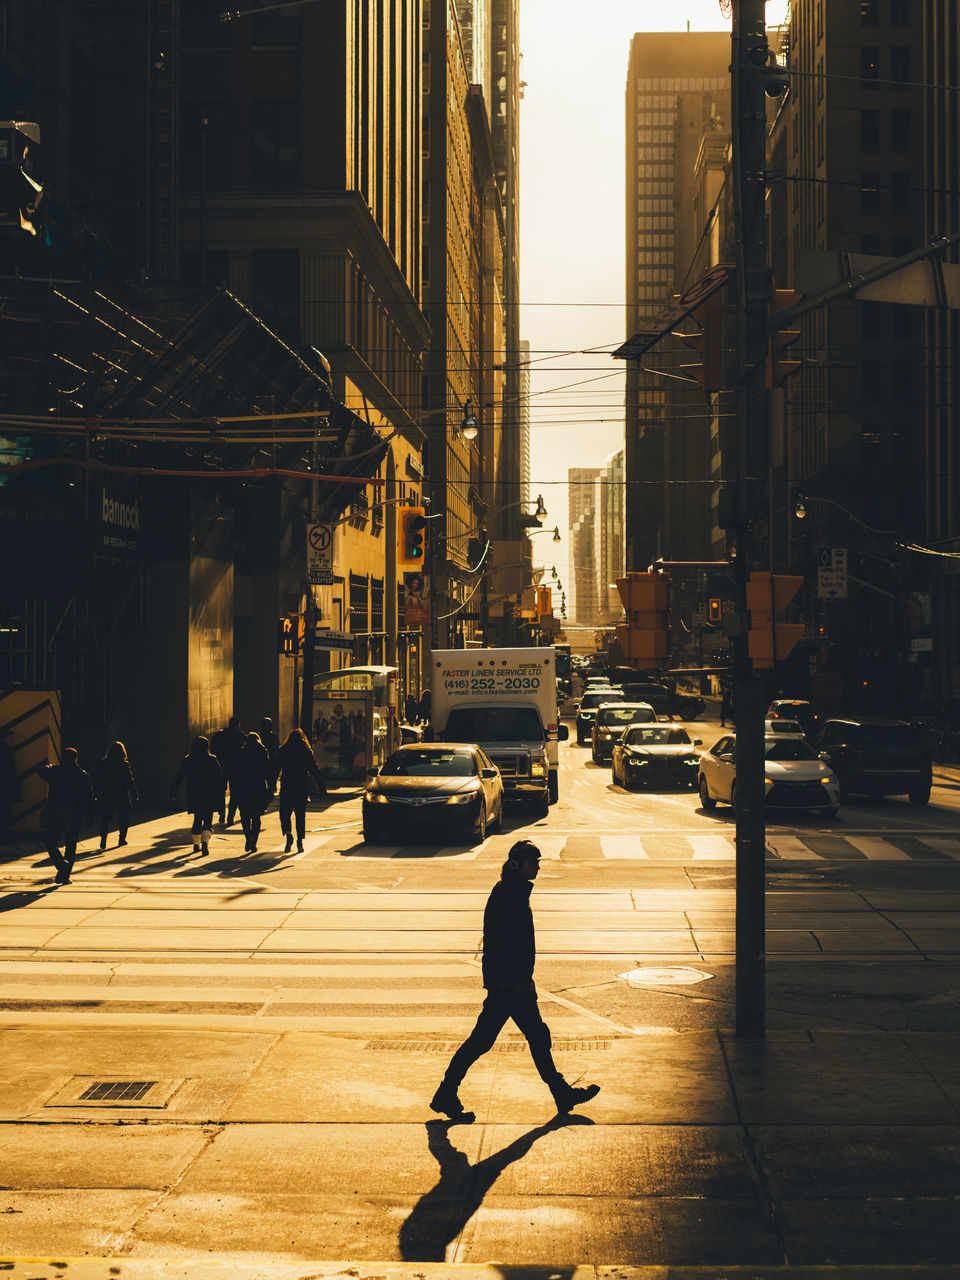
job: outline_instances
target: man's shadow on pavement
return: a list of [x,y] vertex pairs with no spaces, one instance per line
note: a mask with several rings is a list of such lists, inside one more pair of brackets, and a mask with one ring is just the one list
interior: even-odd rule
[[593,1125],[593,1121],[582,1115],[565,1114],[556,1116],[547,1123],[532,1129],[503,1148],[471,1165],[468,1158],[451,1144],[448,1130],[457,1121],[429,1120],[425,1126],[430,1150],[440,1166],[440,1175],[437,1184],[422,1196],[400,1228],[399,1243],[402,1260],[445,1262],[447,1247],[460,1233],[479,1208],[488,1192],[505,1168],[525,1156],[539,1138],[566,1127]]

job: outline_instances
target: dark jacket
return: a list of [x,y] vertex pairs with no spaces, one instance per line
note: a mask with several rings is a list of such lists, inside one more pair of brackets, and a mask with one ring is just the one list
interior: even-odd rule
[[505,987],[520,990],[532,990],[535,959],[535,940],[533,919],[529,901],[533,883],[508,869],[490,893],[484,914],[482,964],[483,984],[486,989]]
[[175,798],[177,790],[185,778],[187,783],[186,798],[186,810],[191,813],[205,814],[219,809],[223,802],[225,783],[224,775],[217,757],[213,754],[193,756],[188,754],[183,759],[171,784],[171,797]]
[[94,814],[92,785],[89,775],[78,765],[56,765],[44,764],[36,771],[49,785],[48,797],[43,812],[43,822],[48,829],[75,832],[86,822],[92,822]]
[[246,736],[241,729],[228,725],[214,735],[211,744],[211,751],[217,758],[226,777],[231,780],[238,759],[246,740]]
[[238,805],[242,812],[262,812],[266,809],[275,788],[275,776],[268,751],[261,743],[248,741],[238,756],[234,770],[231,774],[231,797]]
[[280,794],[283,799],[295,802],[299,800],[304,801],[311,790],[316,797],[325,793],[325,782],[312,752],[295,742],[283,744],[278,750],[278,761],[280,769]]
[[139,798],[131,767],[128,761],[119,759],[104,759],[99,763],[94,776],[94,788],[97,805],[103,810],[126,810]]

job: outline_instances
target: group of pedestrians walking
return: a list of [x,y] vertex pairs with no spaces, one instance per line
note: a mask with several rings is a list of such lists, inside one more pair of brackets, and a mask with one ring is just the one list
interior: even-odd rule
[[[208,855],[215,814],[229,827],[239,812],[247,852],[257,852],[264,813],[279,789],[278,806],[286,853],[292,849],[295,829],[298,853],[304,850],[307,799],[326,796],[324,778],[305,733],[296,727],[281,746],[268,716],[262,720],[259,732],[242,732],[238,718],[232,717],[227,726],[212,737],[197,736],[171,781],[170,795],[173,800],[185,782],[185,808],[192,818],[193,853]],[[106,850],[111,829],[116,825],[119,846],[126,845],[132,806],[140,799],[124,743],[112,742],[91,776],[80,766],[78,752],[73,746],[64,749],[61,763],[42,765],[37,772],[49,785],[42,816],[47,851],[56,869],[56,883],[69,884],[81,831],[99,817],[100,851]]]

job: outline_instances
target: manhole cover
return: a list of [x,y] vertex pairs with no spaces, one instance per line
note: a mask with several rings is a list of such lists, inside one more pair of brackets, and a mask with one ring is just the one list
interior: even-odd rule
[[658,986],[691,985],[710,979],[712,975],[691,967],[651,967],[637,968],[617,976],[633,986]]

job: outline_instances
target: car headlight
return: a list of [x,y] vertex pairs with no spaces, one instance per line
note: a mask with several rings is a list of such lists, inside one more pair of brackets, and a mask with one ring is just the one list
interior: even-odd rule
[[370,803],[380,803],[384,804],[389,803],[389,797],[381,792],[371,790],[367,790],[363,798]]
[[628,763],[633,767],[644,767],[648,765],[648,759],[639,757],[633,756],[628,758]]
[[694,767],[698,767],[699,761],[695,758],[685,758],[684,762],[687,766]]
[[531,776],[536,777],[542,777],[546,775],[546,767],[542,762],[534,761],[531,765]]
[[460,805],[469,803],[476,798],[477,793],[459,793],[449,797],[445,803],[449,805]]

